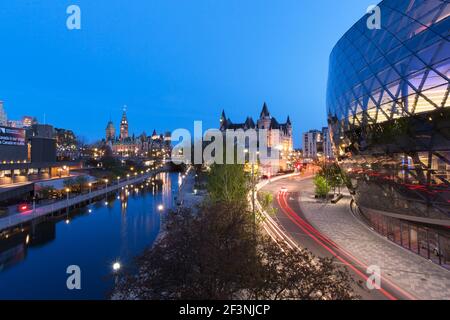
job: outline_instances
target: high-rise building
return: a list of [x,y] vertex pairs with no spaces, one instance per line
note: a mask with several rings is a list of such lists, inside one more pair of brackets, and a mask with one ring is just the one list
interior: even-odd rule
[[367,27],[367,15],[358,21],[339,41],[331,53],[327,97],[327,112],[333,143],[340,166],[348,175],[354,199],[363,217],[375,230],[395,243],[445,267],[450,268],[450,48],[450,3],[443,0],[384,0],[379,4],[383,28],[371,30]]
[[323,127],[322,129],[323,149],[323,156],[327,159],[333,159],[334,157],[332,148],[331,137],[330,132],[328,127]]
[[28,128],[32,126],[34,124],[36,124],[34,118],[30,116],[23,116],[22,119],[22,125],[24,128]]
[[321,145],[322,141],[321,132],[318,130],[311,130],[303,134],[302,138],[303,152],[303,156],[304,158],[313,159],[317,159],[318,157],[319,150],[321,149]]
[[4,101],[0,101],[0,125],[7,126],[8,122],[7,115],[4,109],[3,102]]
[[127,139],[129,136],[127,115],[126,114],[126,107],[124,107],[123,113],[120,125],[120,139],[123,140]]
[[321,131],[319,130],[311,130],[307,132],[303,133],[302,137],[303,149],[303,157],[312,160],[321,159],[328,160],[334,158],[329,130],[328,127],[323,127]]

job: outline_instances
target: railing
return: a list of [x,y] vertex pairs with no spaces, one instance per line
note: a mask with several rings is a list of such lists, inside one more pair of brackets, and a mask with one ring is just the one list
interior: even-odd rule
[[69,208],[77,204],[82,203],[121,188],[130,184],[138,183],[152,176],[165,171],[164,169],[159,169],[148,173],[144,174],[132,179],[123,179],[109,186],[99,190],[91,191],[87,194],[85,194],[59,201],[55,203],[36,208],[27,212],[17,213],[0,219],[0,231],[6,229],[16,226],[47,215],[51,213],[59,211],[66,208]]

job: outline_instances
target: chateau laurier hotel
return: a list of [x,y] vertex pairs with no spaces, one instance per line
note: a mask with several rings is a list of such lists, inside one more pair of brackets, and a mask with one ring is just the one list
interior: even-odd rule
[[260,168],[260,171],[264,174],[271,175],[276,173],[281,170],[284,171],[292,169],[292,163],[289,162],[289,156],[293,150],[293,132],[292,125],[289,115],[285,123],[279,123],[276,118],[271,115],[269,111],[266,103],[264,103],[260,116],[256,123],[254,121],[251,117],[247,117],[244,123],[233,123],[230,118],[226,117],[225,111],[223,111],[220,120],[220,129],[223,133],[227,130],[240,130],[238,129],[246,130],[253,129],[257,131],[262,130],[267,130],[267,139],[266,144],[269,149],[276,148],[280,153],[280,158],[277,165],[270,165]]

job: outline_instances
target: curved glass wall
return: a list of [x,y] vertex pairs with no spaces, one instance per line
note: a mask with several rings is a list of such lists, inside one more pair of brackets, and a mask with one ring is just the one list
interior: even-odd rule
[[394,241],[442,265],[450,264],[450,102],[449,94],[450,62],[450,4],[443,0],[384,0],[379,5],[381,12],[381,30],[370,30],[367,26],[367,16],[358,21],[339,41],[331,54],[327,100],[328,118],[334,150],[342,166],[349,175],[355,199],[362,212],[376,229]]

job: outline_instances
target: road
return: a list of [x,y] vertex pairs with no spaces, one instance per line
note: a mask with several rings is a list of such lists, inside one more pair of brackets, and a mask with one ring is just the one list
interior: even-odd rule
[[[318,257],[323,257],[334,258],[337,263],[345,267],[350,273],[355,281],[354,290],[362,299],[373,300],[407,300],[416,299],[413,295],[407,292],[391,281],[383,278],[382,285],[380,289],[369,290],[366,285],[368,277],[367,270],[367,266],[355,257],[322,234],[312,225],[308,222],[303,213],[299,199],[299,195],[305,187],[306,183],[310,183],[310,177],[293,177],[270,183],[263,188],[262,191],[273,193],[274,199],[274,206],[276,209],[276,214],[273,220],[278,226],[271,226],[277,234],[281,233],[290,238],[287,242],[309,250]],[[288,188],[286,192],[280,192],[282,187]]]

